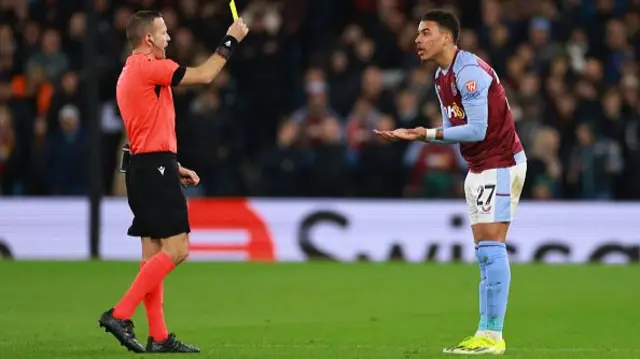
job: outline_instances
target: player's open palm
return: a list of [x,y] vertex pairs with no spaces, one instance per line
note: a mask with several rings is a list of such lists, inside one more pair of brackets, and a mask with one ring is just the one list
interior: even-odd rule
[[412,129],[407,129],[401,128],[390,131],[382,131],[374,130],[374,134],[375,133],[381,137],[391,142],[394,142],[399,140],[412,141],[418,140],[422,138],[424,134],[424,128],[419,127]]
[[244,23],[242,18],[238,18],[229,28],[227,32],[227,35],[231,36],[237,40],[239,42],[241,42],[247,35],[249,31],[248,26]]

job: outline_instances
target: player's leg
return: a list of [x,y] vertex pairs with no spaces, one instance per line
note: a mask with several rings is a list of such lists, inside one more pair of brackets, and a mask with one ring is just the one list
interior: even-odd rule
[[482,340],[473,345],[476,350],[497,354],[503,353],[506,347],[502,334],[507,307],[511,280],[511,271],[505,241],[509,223],[477,223],[473,229],[477,247],[477,256],[480,266],[485,268],[485,280],[486,284],[485,305],[486,325],[478,330],[476,337],[487,338],[490,340]]
[[487,330],[487,272],[485,263],[481,259],[478,253],[478,248],[476,245],[475,251],[475,255],[479,268],[480,273],[479,294],[479,314],[480,316],[478,326],[476,330],[476,336],[480,335]]
[[506,344],[502,335],[508,300],[511,278],[510,266],[505,243],[509,227],[514,215],[521,194],[526,172],[526,162],[511,168],[498,169],[483,172],[474,197],[477,211],[472,219],[472,229],[476,246],[476,255],[481,271],[482,279],[480,289],[481,301],[481,321],[475,336],[464,341],[460,347],[450,352],[473,354],[502,354],[506,349]]
[[514,217],[521,194],[526,174],[526,161],[510,168],[501,168],[496,170],[495,182],[491,175],[486,178],[485,186],[491,186],[495,183],[496,189],[492,200],[489,196],[484,199],[480,198],[478,202],[493,203],[492,211],[487,211],[486,215],[479,217],[479,223],[473,224],[474,239],[477,243],[479,260],[483,262],[486,268],[487,274],[487,331],[483,334],[501,342],[509,295],[511,279],[511,272],[506,243],[509,227]]
[[[482,174],[469,173],[465,181],[465,197],[468,209],[468,215],[472,228],[479,220],[479,210],[476,203],[477,201],[477,192],[479,184],[482,182]],[[478,326],[476,331],[476,335],[486,329],[487,321],[486,310],[487,282],[486,267],[480,259],[478,255],[478,248],[476,244],[475,250],[475,254],[479,268],[480,278],[479,286],[478,290],[479,318]],[[477,242],[474,231],[474,243],[478,243]]]
[[502,337],[502,333],[507,306],[511,279],[511,273],[505,241],[511,217],[511,192],[512,177],[510,168],[501,168],[483,173],[482,182],[478,188],[477,204],[479,212],[478,222],[472,225],[477,251],[478,261],[484,266],[486,273],[486,328],[475,335],[479,339],[473,345],[475,350],[482,353],[499,354],[503,353],[506,348],[506,343]]
[[[161,282],[145,296],[143,301],[146,312],[150,337],[157,341],[165,341],[169,336],[165,321],[163,307],[163,295],[164,287],[163,282]],[[144,237],[142,240],[142,253],[141,270],[146,263],[162,249],[162,243],[160,240]]]
[[[486,314],[486,297],[487,295],[486,268],[483,262],[478,257],[478,249],[476,246],[476,258],[478,258],[478,264],[480,273],[479,294],[479,321],[475,336],[470,336],[465,338],[460,342],[454,346],[443,349],[443,353],[458,354],[467,354],[472,353],[472,348],[477,336],[486,330],[487,319]],[[473,173],[469,172],[465,179],[464,185],[465,197],[468,209],[468,217],[472,227],[479,221],[479,210],[477,203],[478,186],[482,183],[483,174]],[[476,237],[473,242],[477,243]]]

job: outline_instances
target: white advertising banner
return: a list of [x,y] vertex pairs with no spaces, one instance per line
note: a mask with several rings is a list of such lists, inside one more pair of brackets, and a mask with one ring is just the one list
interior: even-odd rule
[[[189,205],[191,227],[190,242],[191,246],[190,260],[227,260],[231,261],[258,260],[272,261],[276,260],[272,249],[276,244],[270,236],[266,235],[267,231],[266,224],[261,222],[248,201],[243,199],[237,200],[190,200]],[[141,254],[140,238],[130,237],[126,234],[133,217],[126,201],[118,199],[108,199],[103,201],[100,252],[101,258],[122,260],[139,259]],[[267,246],[267,250],[262,250],[263,245]]]
[[[471,231],[466,216],[466,207],[463,201],[436,202],[432,201],[350,201],[316,200],[283,201],[279,200],[216,200],[192,199],[189,203],[192,229],[191,238],[191,260],[303,261],[316,259],[342,261],[381,261],[398,260],[410,262],[436,261],[441,262],[461,261],[472,262],[475,258]],[[512,262],[582,263],[589,262],[623,263],[640,261],[640,204],[556,203],[522,203],[510,231],[508,242]],[[106,259],[137,259],[140,255],[139,241],[125,235],[132,218],[125,201],[107,201],[103,209],[103,219],[101,255]]]
[[11,199],[1,198],[0,203],[0,258],[7,257],[18,259],[76,260],[89,258],[89,201],[80,199],[59,200],[25,199]]
[[[189,206],[191,225],[191,260],[274,261],[304,261],[311,260],[366,261],[448,262],[455,261],[471,262],[475,260],[471,231],[466,216],[466,204],[462,201],[362,201],[238,199],[234,200],[190,199]],[[512,262],[579,263],[591,262],[618,263],[640,262],[640,203],[521,203],[507,238]],[[89,208],[86,200],[39,200],[0,200],[0,256],[10,256],[17,259],[83,259],[89,257]],[[125,198],[105,199],[102,205],[100,254],[103,259],[136,260],[140,258],[140,240],[126,235],[132,216]]]
[[[305,201],[301,202],[251,201],[258,212],[263,216],[276,243],[276,259],[281,260],[303,260],[310,257],[328,258],[341,261],[369,260],[374,261],[402,260],[412,262],[435,261],[475,261],[473,238],[466,214],[465,202],[437,202],[377,201],[365,202]],[[507,238],[513,262],[569,262],[576,263],[593,261],[610,263],[638,261],[640,256],[640,204],[603,204],[587,203],[565,204],[521,203]]]

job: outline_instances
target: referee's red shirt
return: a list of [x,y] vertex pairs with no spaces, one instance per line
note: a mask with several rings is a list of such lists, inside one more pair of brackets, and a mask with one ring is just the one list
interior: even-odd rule
[[152,152],[177,152],[177,141],[175,131],[175,111],[171,86],[179,83],[184,75],[185,68],[181,67],[175,62],[169,59],[155,60],[141,54],[133,54],[128,57],[118,80],[116,91],[117,103],[128,135],[131,153],[136,154]]

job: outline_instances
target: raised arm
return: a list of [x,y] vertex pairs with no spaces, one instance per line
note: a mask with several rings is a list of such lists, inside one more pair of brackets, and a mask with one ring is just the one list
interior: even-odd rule
[[216,51],[200,66],[187,68],[184,76],[182,80],[179,84],[181,86],[187,86],[197,84],[208,84],[217,76],[233,52],[236,46],[245,38],[249,31],[247,26],[243,22],[242,18],[240,18],[230,26],[225,37],[222,40]]
[[150,81],[156,84],[164,86],[187,86],[201,84],[208,84],[217,76],[224,66],[236,47],[246,36],[249,30],[240,17],[238,20],[231,25],[216,51],[201,65],[194,67],[189,67],[181,66],[172,60],[168,59],[153,61],[149,67],[149,75]]

